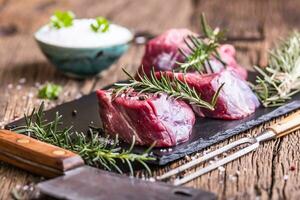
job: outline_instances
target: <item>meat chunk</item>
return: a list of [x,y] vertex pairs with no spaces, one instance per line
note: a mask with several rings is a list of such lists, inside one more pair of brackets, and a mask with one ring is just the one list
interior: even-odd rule
[[[228,70],[235,73],[241,78],[245,80],[246,80],[248,75],[247,71],[244,67],[240,66],[236,60],[236,52],[235,47],[229,44],[224,44],[219,47],[218,51],[223,62],[224,61],[226,64],[226,70]],[[213,57],[210,61],[210,63],[213,69],[213,72],[219,72],[225,69],[222,63],[216,59],[214,58]]]
[[[149,41],[146,45],[145,53],[143,57],[141,65],[138,71],[141,75],[144,69],[146,75],[150,75],[149,74],[153,67],[155,71],[171,71],[178,67],[178,62],[182,64],[185,60],[185,57],[180,53],[178,49],[180,48],[184,50],[188,53],[190,52],[187,46],[184,41],[188,35],[198,35],[194,33],[187,29],[171,29],[157,37]],[[236,52],[234,47],[228,44],[224,44],[219,47],[218,51],[222,60],[227,64],[227,69],[236,73],[242,78],[246,80],[247,76],[247,71],[237,63],[235,56]],[[216,58],[211,58],[210,62],[214,72],[218,72],[224,69],[224,67]]]
[[145,94],[139,95],[134,92],[125,93],[112,99],[112,91],[98,90],[97,93],[99,103],[100,113],[104,129],[110,134],[114,136],[114,135],[118,134],[121,139],[130,144],[134,135],[137,143],[136,144],[148,146],[152,145],[155,141],[157,147],[168,147],[173,146],[188,140],[195,122],[195,116],[190,106],[183,101],[168,98],[166,94],[160,94],[156,95],[152,94]]
[[[229,120],[241,119],[253,113],[259,105],[258,99],[249,87],[246,82],[234,73],[228,70],[224,70],[218,73],[201,75],[193,73],[189,73],[185,74],[181,73],[175,73],[175,75],[179,80],[183,81],[185,80],[188,85],[193,88],[200,94],[202,99],[208,102],[211,102],[213,96],[221,85],[225,83],[219,94],[214,111],[207,109],[202,108],[195,106],[193,106],[194,111],[200,116],[210,117],[215,118]],[[161,75],[168,76],[172,79],[174,74],[170,72],[160,73],[157,72],[156,75],[159,79]]]
[[146,74],[148,75],[154,66],[155,71],[171,71],[179,65],[175,62],[184,62],[185,58],[178,50],[180,48],[185,49],[183,50],[189,51],[184,41],[185,38],[189,35],[194,35],[196,34],[187,29],[170,29],[159,36],[151,40],[146,44],[145,53],[142,59],[141,68],[140,66],[139,71],[140,75],[143,71],[142,66]]

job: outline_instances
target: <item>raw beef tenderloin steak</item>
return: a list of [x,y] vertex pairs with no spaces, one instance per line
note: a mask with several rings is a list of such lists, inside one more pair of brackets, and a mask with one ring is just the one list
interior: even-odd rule
[[[218,73],[201,75],[194,73],[189,73],[185,74],[181,73],[175,73],[175,75],[179,80],[184,81],[184,79],[191,88],[195,88],[196,91],[200,94],[202,99],[208,102],[211,102],[213,96],[221,85],[225,83],[219,94],[214,111],[207,109],[202,108],[195,106],[193,106],[194,111],[200,116],[205,117],[209,117],[221,119],[230,120],[241,119],[253,113],[259,105],[258,99],[252,91],[244,80],[234,73],[228,70],[224,70]],[[174,74],[171,72],[166,72],[162,73],[156,72],[156,76],[159,78],[163,75],[172,78]]]
[[177,50],[180,48],[185,49],[183,50],[189,51],[184,41],[185,37],[186,39],[188,35],[196,35],[196,34],[187,29],[170,29],[157,37],[149,41],[146,45],[145,49],[145,53],[142,59],[142,62],[138,72],[142,74],[144,68],[145,75],[149,75],[153,67],[155,71],[171,71],[179,65],[175,62],[185,62],[185,57]]
[[112,91],[98,90],[97,93],[99,103],[100,115],[104,129],[114,137],[117,133],[121,139],[127,143],[131,143],[134,135],[136,139],[136,144],[148,146],[152,145],[155,141],[157,147],[168,147],[173,146],[188,140],[195,122],[195,116],[190,106],[183,101],[168,98],[166,94],[155,95],[151,94],[142,94],[138,96],[136,92],[130,91],[112,99]]
[[[218,51],[223,62],[224,61],[226,64],[226,69],[235,73],[243,79],[246,80],[248,75],[247,70],[243,67],[240,66],[236,60],[236,52],[235,47],[229,44],[222,44],[218,49]],[[213,69],[213,72],[219,72],[223,70],[224,68],[223,64],[221,62],[214,58],[213,57],[210,61],[210,63]]]
[[[145,53],[143,57],[141,65],[138,71],[138,73],[142,74],[144,69],[145,74],[149,75],[153,67],[155,71],[171,71],[179,66],[177,62],[182,63],[185,61],[185,57],[179,52],[179,48],[183,49],[187,53],[191,53],[184,41],[188,35],[198,35],[187,29],[170,29],[159,36],[149,41],[146,45]],[[233,46],[228,44],[224,44],[219,47],[218,51],[222,60],[227,64],[227,69],[233,71],[238,74],[241,78],[246,79],[247,77],[247,71],[237,63],[235,56],[236,56],[236,51]],[[217,59],[211,58],[210,62],[214,72],[218,72],[225,68]]]

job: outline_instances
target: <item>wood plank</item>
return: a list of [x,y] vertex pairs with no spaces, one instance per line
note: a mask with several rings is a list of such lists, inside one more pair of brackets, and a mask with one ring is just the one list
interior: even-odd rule
[[[54,82],[63,85],[64,89],[64,94],[56,101],[46,102],[46,107],[49,108],[66,101],[69,101],[89,93],[93,90],[103,87],[114,82],[125,78],[121,71],[121,67],[125,66],[130,72],[134,72],[139,65],[144,50],[144,46],[132,45],[128,52],[118,62],[102,73],[97,77],[81,81],[67,78],[53,68],[43,56],[34,41],[32,35],[43,24],[48,23],[49,17],[55,10],[72,10],[80,17],[86,17],[105,16],[117,23],[121,24],[130,28],[134,31],[148,31],[155,34],[161,33],[165,29],[173,27],[192,26],[189,22],[190,17],[191,1],[185,1],[185,3],[179,0],[173,1],[142,1],[117,0],[113,2],[109,0],[98,1],[96,0],[76,1],[56,0],[48,0],[42,1],[36,0],[24,1],[13,0],[9,1],[0,1],[0,47],[0,69],[0,91],[3,95],[0,104],[1,108],[5,111],[0,113],[0,121],[2,125],[14,119],[22,116],[24,112],[38,106],[42,102],[35,97],[38,90],[36,83]],[[5,178],[0,179],[0,199],[7,199],[10,195],[11,190],[17,185],[24,185],[30,182],[37,182],[39,178],[26,173],[11,166],[1,163],[0,169],[0,173],[5,175]],[[168,17],[173,13],[181,13],[171,19]],[[166,9],[162,12],[156,12],[161,6]],[[19,83],[22,79],[26,78],[26,83]],[[181,8],[184,8],[184,12],[180,12]],[[27,94],[31,94],[30,98]]]
[[[32,37],[33,32],[39,27],[47,22],[53,11],[57,9],[69,9],[75,11],[78,17],[92,17],[102,15],[107,17],[113,21],[129,27],[135,31],[146,31],[156,35],[166,29],[174,27],[186,27],[191,28],[195,31],[199,30],[198,17],[200,12],[205,12],[210,23],[214,26],[229,27],[229,42],[237,46],[239,62],[249,68],[254,64],[266,65],[266,50],[274,44],[278,37],[286,35],[292,28],[299,28],[299,1],[295,0],[286,1],[282,0],[247,0],[243,1],[227,0],[226,2],[218,0],[205,1],[201,0],[186,1],[174,0],[161,1],[119,0],[112,1],[108,0],[99,1],[95,0],[76,1],[56,0],[49,0],[41,1],[37,0],[23,1],[13,0],[9,1],[0,0],[0,61],[0,91],[3,95],[0,101],[0,123],[6,122],[22,116],[25,111],[39,105],[40,100],[36,99],[36,82],[43,83],[47,81],[63,84],[65,93],[58,101],[47,103],[47,108],[76,98],[91,91],[125,78],[121,71],[121,66],[133,73],[139,65],[144,50],[143,46],[133,45],[125,55],[109,69],[105,71],[98,77],[81,81],[66,78],[54,69],[52,65],[48,63],[38,49]],[[192,187],[207,189],[217,193],[220,199],[299,199],[299,176],[300,172],[298,159],[299,155],[299,135],[293,134],[279,140],[267,143],[254,152],[229,164],[225,167],[203,176],[187,185]],[[8,199],[11,189],[18,185],[24,185],[40,179],[6,164],[1,163],[0,170],[0,199]],[[206,150],[212,150],[244,136],[249,135],[257,135],[265,125],[211,147]],[[161,175],[162,172],[186,162],[188,158],[173,163],[153,173]],[[25,76],[26,82],[22,84],[18,82]],[[142,171],[136,175],[143,176]],[[27,95],[32,92],[33,97]]]

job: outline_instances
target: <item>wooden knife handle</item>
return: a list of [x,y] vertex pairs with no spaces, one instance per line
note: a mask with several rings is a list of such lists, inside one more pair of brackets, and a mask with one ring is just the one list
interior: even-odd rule
[[27,136],[6,130],[0,130],[0,160],[8,163],[23,169],[31,172],[48,178],[63,175],[66,171],[74,168],[80,166],[84,165],[84,162],[80,156],[70,151],[48,144],[37,140]]
[[275,124],[267,128],[270,129],[276,134],[276,138],[278,138],[286,135],[290,133],[299,129],[300,129],[300,110],[296,112],[285,118],[281,120]]

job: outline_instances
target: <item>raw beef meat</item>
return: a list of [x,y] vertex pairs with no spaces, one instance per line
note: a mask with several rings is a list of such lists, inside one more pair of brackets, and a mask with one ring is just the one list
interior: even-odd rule
[[[149,41],[146,45],[145,53],[143,57],[141,65],[138,71],[141,75],[144,69],[146,75],[150,75],[149,74],[153,67],[155,71],[171,71],[178,66],[177,62],[183,63],[185,60],[184,56],[177,50],[180,48],[184,50],[188,53],[190,52],[184,41],[188,35],[196,35],[196,34],[187,29],[171,29],[157,37]],[[219,47],[218,51],[222,60],[227,64],[226,68],[238,74],[241,78],[246,79],[247,77],[247,71],[237,63],[235,56],[236,51],[233,46],[228,44],[224,44]],[[218,72],[224,68],[224,67],[219,61],[212,57],[210,62],[214,71],[214,72]]]
[[165,94],[143,94],[139,95],[133,91],[125,93],[118,97],[112,98],[112,91],[98,90],[97,93],[99,103],[100,115],[105,130],[114,137],[117,133],[121,139],[130,144],[134,135],[137,143],[136,144],[149,146],[156,142],[156,147],[168,147],[173,146],[188,140],[195,122],[195,116],[190,106],[183,101],[170,98]]
[[[219,87],[224,83],[225,83],[220,93],[214,110],[205,109],[195,106],[193,106],[194,111],[200,116],[202,116],[228,120],[241,119],[253,113],[258,106],[259,106],[259,102],[256,96],[249,87],[246,82],[234,73],[228,70],[224,70],[218,73],[201,75],[194,73],[189,73],[185,74],[181,73],[175,73],[175,75],[179,80],[184,81],[184,79],[189,86],[194,89],[200,94],[202,99],[208,102],[211,102],[213,96]],[[156,72],[156,76],[160,79],[161,75],[165,76],[169,76],[171,78],[174,76],[172,72],[166,72],[162,73]]]
[[187,51],[189,51],[184,41],[185,38],[189,35],[196,35],[196,34],[187,29],[170,29],[159,36],[151,40],[146,44],[145,53],[142,59],[141,67],[139,69],[139,73],[142,74],[142,66],[146,74],[148,75],[154,66],[155,71],[171,71],[179,65],[175,62],[184,62],[185,60],[184,56],[178,51],[179,47]]
[[[236,60],[235,58],[236,54],[236,50],[235,50],[234,46],[233,46],[229,44],[224,44],[219,47],[218,51],[222,60],[226,63],[226,69],[236,73],[238,75],[243,79],[246,80],[247,78],[247,70],[239,65]],[[224,68],[223,64],[219,61],[216,59],[212,58],[210,61],[210,63],[213,69],[213,72],[219,72],[223,70]]]

